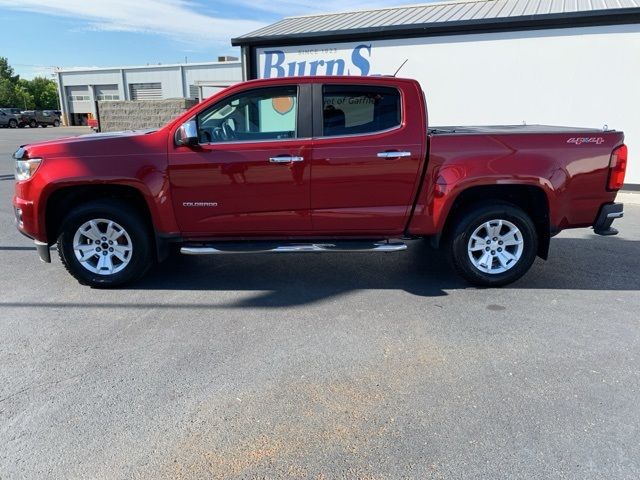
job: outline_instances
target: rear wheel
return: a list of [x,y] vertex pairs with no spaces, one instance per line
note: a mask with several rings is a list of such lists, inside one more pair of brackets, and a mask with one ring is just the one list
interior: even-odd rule
[[18,125],[17,121],[14,119],[10,119],[8,123],[9,128],[16,128]]
[[58,127],[60,126],[60,122],[58,120],[54,120],[53,125],[54,127]]
[[106,199],[92,202],[73,210],[64,220],[58,239],[58,251],[61,260],[69,272],[82,284],[102,288],[115,287],[135,280],[143,276],[154,261],[151,236],[142,218],[138,215],[134,214],[126,204],[117,200]]
[[503,203],[493,203],[473,208],[466,213],[456,222],[449,240],[449,257],[458,273],[470,283],[481,286],[502,286],[513,282],[523,276],[530,268],[536,256],[538,241],[535,227],[530,217],[522,210],[514,205]]
[[29,124],[30,128],[36,128],[37,126],[37,122],[33,119],[29,121]]

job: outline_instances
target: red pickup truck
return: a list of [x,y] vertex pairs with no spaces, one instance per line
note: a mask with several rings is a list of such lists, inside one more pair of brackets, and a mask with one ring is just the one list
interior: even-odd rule
[[50,262],[49,247],[56,242],[62,263],[80,283],[96,287],[117,286],[141,277],[154,262],[164,259],[174,244],[187,255],[271,252],[393,252],[406,249],[405,239],[427,238],[436,247],[444,247],[456,270],[473,285],[502,286],[523,276],[537,256],[547,258],[550,238],[565,228],[593,227],[596,234],[613,235],[612,220],[623,216],[623,205],[613,201],[623,182],[628,153],[620,131],[539,126],[428,127],[425,98],[417,81],[390,77],[302,77],[251,81],[227,88],[158,130],[95,134],[21,146],[14,155],[17,180],[13,202],[19,231],[34,239],[41,259]]

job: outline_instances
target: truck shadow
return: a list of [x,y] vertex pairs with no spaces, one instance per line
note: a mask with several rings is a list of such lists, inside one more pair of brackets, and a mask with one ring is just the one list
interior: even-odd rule
[[[366,253],[348,254],[227,255],[198,257],[175,255],[153,269],[147,277],[129,288],[148,290],[252,291],[257,295],[226,306],[235,307],[284,307],[308,304],[343,295],[355,290],[371,289],[386,290],[403,290],[414,295],[428,297],[447,295],[448,290],[472,288],[454,274],[441,251],[433,250],[424,242],[417,241],[410,243],[408,252],[381,254]],[[505,288],[518,289],[607,290],[640,290],[640,242],[611,237],[607,238],[594,236],[586,238],[557,238],[552,240],[550,258],[547,262],[537,259],[530,272],[517,282]]]

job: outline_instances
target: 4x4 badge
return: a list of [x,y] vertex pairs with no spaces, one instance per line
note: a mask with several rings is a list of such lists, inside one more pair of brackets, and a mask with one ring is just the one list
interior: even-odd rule
[[602,137],[573,137],[569,139],[568,139],[566,143],[579,145],[584,144],[595,144],[599,145],[605,142],[605,139]]

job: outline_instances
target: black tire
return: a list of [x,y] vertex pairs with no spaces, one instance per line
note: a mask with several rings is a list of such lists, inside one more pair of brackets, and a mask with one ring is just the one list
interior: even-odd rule
[[[535,259],[537,253],[538,243],[536,228],[530,217],[521,209],[514,205],[500,202],[492,202],[474,207],[463,213],[455,222],[447,239],[448,255],[449,259],[457,273],[470,283],[474,285],[486,287],[497,287],[509,284],[520,278],[529,270]],[[512,223],[520,232],[522,244],[522,251],[518,260],[505,271],[500,273],[490,273],[482,271],[482,261],[479,268],[471,261],[469,249],[471,236],[482,225],[493,220],[501,220]],[[491,264],[499,267],[497,258]],[[483,254],[482,251],[474,254],[479,256]],[[495,248],[498,248],[497,244],[493,244]],[[496,252],[492,250],[488,253]]]
[[[113,199],[103,199],[94,201],[78,207],[70,212],[63,221],[58,237],[57,244],[60,259],[69,273],[81,284],[97,288],[113,288],[134,281],[142,277],[155,262],[154,245],[150,230],[141,215],[124,202]],[[73,239],[78,229],[86,222],[93,219],[102,219],[114,221],[124,229],[130,238],[132,246],[131,255],[127,265],[117,273],[106,275],[93,272],[83,266],[74,253]],[[97,253],[95,259],[99,258]]]
[[58,127],[60,126],[60,122],[58,120],[54,120],[53,125],[54,127]]
[[29,123],[29,127],[32,128],[36,128],[38,125],[36,121],[34,120],[30,120]]
[[8,127],[11,128],[16,128],[18,124],[16,120],[14,119],[10,119],[8,123]]

